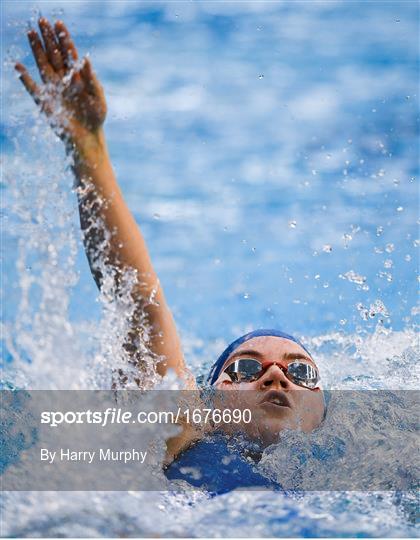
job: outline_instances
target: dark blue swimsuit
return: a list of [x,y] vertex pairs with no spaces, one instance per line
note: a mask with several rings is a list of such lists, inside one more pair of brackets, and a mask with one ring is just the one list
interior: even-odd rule
[[184,451],[164,472],[169,480],[184,480],[192,486],[204,489],[214,495],[226,493],[238,488],[280,490],[280,486],[262,475],[255,469],[256,463],[250,458],[246,458],[240,450],[232,444],[232,439],[221,433],[216,433],[199,441],[193,446]]

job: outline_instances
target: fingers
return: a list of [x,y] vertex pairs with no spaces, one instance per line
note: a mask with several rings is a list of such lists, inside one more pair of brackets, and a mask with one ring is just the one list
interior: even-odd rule
[[53,29],[48,20],[44,18],[39,18],[39,26],[41,34],[43,38],[46,55],[50,64],[58,74],[62,75],[64,71],[64,64],[62,55],[59,46],[58,40],[57,40]]
[[33,98],[38,105],[40,102],[40,89],[30,76],[25,67],[22,64],[18,63],[15,66],[16,71],[19,73],[19,77],[27,91]]
[[70,69],[76,60],[77,62],[78,56],[77,51],[75,46],[66,27],[62,21],[57,21],[54,26],[57,37],[65,69]]
[[[80,95],[85,91],[92,96],[103,97],[103,90],[92,68],[90,61],[86,57],[81,67],[75,64],[78,59],[77,51],[69,32],[62,21],[57,21],[53,27],[49,21],[43,17],[38,20],[40,36],[33,28],[28,33],[28,39],[43,82],[52,83],[56,86],[61,80],[65,83],[63,87],[56,87],[57,91],[67,98],[73,99],[75,95]],[[44,108],[47,101],[44,96],[23,65],[19,63],[15,66],[26,89],[33,97]],[[69,80],[63,78],[65,74],[71,75]]]
[[[53,81],[56,82],[67,71],[72,68],[78,57],[77,51],[75,46],[66,27],[62,21],[57,21],[53,27],[46,18],[40,18],[38,22],[40,31],[43,41],[42,42],[36,31],[32,29],[28,32],[28,39],[42,79],[44,83]],[[79,83],[81,77],[76,77]]]
[[30,30],[28,33],[28,37],[31,48],[39,70],[42,79],[44,83],[47,83],[57,78],[54,70],[49,63],[46,53],[43,48],[40,38],[35,30]]

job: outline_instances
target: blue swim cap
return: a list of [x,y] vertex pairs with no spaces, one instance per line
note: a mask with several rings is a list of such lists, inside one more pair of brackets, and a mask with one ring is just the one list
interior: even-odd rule
[[207,380],[208,384],[212,385],[218,378],[225,362],[232,352],[238,348],[242,344],[256,337],[265,336],[270,336],[284,338],[293,341],[299,345],[310,355],[309,351],[304,346],[298,339],[293,336],[278,330],[272,329],[259,329],[246,334],[238,338],[229,345],[222,353],[212,367]]

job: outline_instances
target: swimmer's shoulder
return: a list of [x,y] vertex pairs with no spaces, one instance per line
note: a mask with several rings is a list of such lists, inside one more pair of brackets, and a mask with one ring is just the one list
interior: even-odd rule
[[166,453],[163,465],[165,467],[169,466],[179,455],[202,439],[205,435],[202,429],[198,429],[184,421],[180,423],[182,427],[182,431],[180,434],[170,438],[166,441],[167,447]]

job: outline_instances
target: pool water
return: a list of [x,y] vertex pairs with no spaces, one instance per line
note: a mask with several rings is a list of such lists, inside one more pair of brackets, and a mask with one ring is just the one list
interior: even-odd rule
[[[1,133],[3,152],[2,215],[3,385],[37,389],[109,388],[111,368],[117,360],[124,331],[118,309],[99,299],[83,251],[70,169],[62,147],[21,87],[11,67],[15,58],[25,62],[35,72],[25,35],[28,20],[32,25],[39,14],[66,20],[82,55],[88,52],[106,92],[109,108],[106,130],[112,160],[125,197],[143,231],[182,338],[187,361],[197,375],[203,375],[229,340],[256,327],[276,327],[300,336],[317,357],[325,389],[418,389],[417,291],[418,287],[418,57],[419,7],[417,2],[99,2],[4,2],[3,6],[3,103]],[[416,536],[417,493],[343,492],[273,493],[237,491],[211,498],[205,492],[165,493],[4,493],[2,498],[3,534],[22,536]]]

